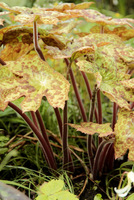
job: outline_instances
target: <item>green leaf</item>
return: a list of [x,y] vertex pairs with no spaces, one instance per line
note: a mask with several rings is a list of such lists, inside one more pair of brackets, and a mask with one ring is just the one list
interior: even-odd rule
[[[50,104],[54,107],[64,108],[65,101],[68,99],[69,86],[70,86],[69,82],[59,73],[53,70],[47,63],[43,61],[36,55],[33,59],[29,59],[29,57],[27,56],[23,58],[18,59],[17,61],[8,61],[6,66],[0,70],[0,74],[5,74],[4,78],[1,77],[1,81],[0,88],[2,91],[2,95],[1,93],[2,100],[1,100],[4,105],[1,105],[1,110],[3,110],[7,106],[6,102],[11,101],[13,101],[23,96],[25,96],[24,100],[22,101],[21,105],[23,112],[30,111],[36,111],[39,107],[41,103],[42,97],[45,96]],[[10,71],[8,71],[7,67],[8,67]]]
[[120,109],[118,114],[118,118],[117,122],[115,126],[115,142],[114,146],[115,152],[115,158],[119,158],[120,157],[126,153],[127,149],[129,149],[129,153],[128,156],[129,160],[130,160],[134,161],[134,144],[133,146],[134,140],[134,111],[129,111],[124,109]]
[[102,197],[102,195],[101,194],[97,194],[96,196],[95,194],[94,200],[103,200]]
[[64,200],[62,199],[67,200],[77,200],[76,196],[68,191],[65,190],[65,185],[63,180],[52,180],[47,183],[45,183],[40,187],[39,192],[39,196],[35,199],[38,200]]
[[56,193],[62,190],[64,186],[64,181],[62,180],[52,180],[47,183],[44,183],[40,188],[40,192],[48,196]]
[[134,192],[133,194],[129,195],[126,200],[133,200],[134,198]]
[[94,133],[98,133],[99,135],[99,137],[103,137],[109,135],[113,133],[111,127],[110,128],[110,123],[102,124],[95,123],[91,122],[83,122],[79,125],[75,124],[71,124],[69,123],[67,124],[74,128],[83,133],[93,135]]

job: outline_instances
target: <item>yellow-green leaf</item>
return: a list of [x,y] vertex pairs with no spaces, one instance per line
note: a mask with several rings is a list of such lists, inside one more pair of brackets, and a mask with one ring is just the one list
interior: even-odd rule
[[110,128],[110,123],[102,124],[95,123],[91,122],[83,122],[79,125],[75,124],[69,124],[71,123],[67,124],[74,128],[83,133],[93,135],[94,133],[98,133],[100,137],[108,136],[109,135],[113,133],[111,127]]
[[121,84],[127,88],[133,88],[134,90],[134,78],[131,78],[133,79],[122,81],[121,80]]
[[127,149],[129,149],[129,153],[128,156],[129,160],[130,160],[134,161],[134,128],[134,111],[130,111],[122,109],[121,108],[118,114],[118,118],[117,122],[115,126],[115,142],[114,146],[115,152],[115,158],[119,158],[120,157],[126,153]]
[[[21,105],[23,112],[30,111],[36,111],[39,107],[41,103],[42,97],[45,96],[50,104],[54,107],[64,108],[65,101],[68,99],[69,86],[70,86],[67,80],[59,73],[53,70],[47,63],[43,61],[37,56],[30,60],[28,56],[27,57],[21,58],[16,61],[9,61],[8,60],[7,65],[10,71],[18,77],[19,77],[19,79],[17,83],[12,80],[11,85],[17,87],[17,89],[16,93],[9,93],[6,98],[6,101],[12,101],[22,96],[26,96],[21,104]],[[8,88],[12,86],[7,85],[6,89],[10,89]],[[2,83],[3,85],[4,83],[4,79]]]

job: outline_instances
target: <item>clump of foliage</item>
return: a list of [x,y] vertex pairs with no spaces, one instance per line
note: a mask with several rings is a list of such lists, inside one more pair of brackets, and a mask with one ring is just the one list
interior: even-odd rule
[[[47,134],[46,129],[40,114],[39,109],[42,99],[46,98],[49,103],[54,109],[58,122],[63,152],[63,165],[64,169],[73,172],[74,168],[72,157],[72,151],[68,146],[68,125],[87,135],[87,150],[89,159],[90,169],[93,179],[101,175],[104,169],[113,169],[114,160],[126,153],[127,149],[129,149],[128,159],[134,160],[133,140],[134,128],[134,80],[133,76],[134,60],[134,49],[130,44],[129,40],[134,38],[133,19],[128,18],[116,19],[104,15],[95,10],[89,9],[92,2],[87,2],[76,5],[72,3],[60,4],[51,8],[42,8],[10,7],[0,1],[0,7],[6,10],[0,13],[1,16],[8,15],[15,24],[10,26],[5,27],[0,30],[0,43],[1,47],[0,58],[0,110],[4,111],[8,105],[21,115],[36,135],[39,141],[46,160],[49,167],[56,172],[57,164]],[[68,109],[68,95],[70,88],[70,79],[72,84],[79,106],[83,120],[81,124],[68,123],[67,111]],[[81,74],[85,82],[91,103],[90,105],[89,120],[85,111],[84,106],[79,93],[72,67],[74,64]],[[105,95],[113,104],[113,113],[112,122],[103,123],[101,100],[101,94]],[[93,24],[91,29],[89,25],[89,32],[84,33],[77,27],[82,23]],[[94,85],[92,92],[87,75],[88,73],[92,76]],[[23,97],[20,108],[12,102],[21,97]],[[54,60],[59,60],[59,67],[55,70]],[[30,111],[33,121],[24,113]],[[63,109],[63,120],[59,110],[59,109]],[[0,19],[0,25],[3,25],[4,19]],[[87,175],[90,171],[85,167]],[[91,135],[98,134],[95,138]]]

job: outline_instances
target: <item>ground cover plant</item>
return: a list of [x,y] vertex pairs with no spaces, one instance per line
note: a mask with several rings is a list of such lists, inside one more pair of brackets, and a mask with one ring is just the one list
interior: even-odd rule
[[[54,109],[59,128],[60,140],[56,139],[62,145],[63,161],[62,165],[63,169],[73,174],[75,170],[75,163],[73,163],[72,155],[78,158],[84,169],[87,176],[94,180],[98,179],[105,172],[114,169],[114,160],[126,154],[129,149],[128,156],[129,160],[134,161],[134,149],[133,145],[134,123],[134,80],[133,76],[134,60],[134,49],[131,45],[134,37],[134,30],[133,28],[134,20],[130,18],[115,19],[104,15],[97,11],[89,8],[92,2],[87,2],[79,4],[67,3],[48,8],[10,7],[4,3],[0,2],[0,6],[3,10],[0,15],[10,19],[14,25],[9,25],[0,29],[0,43],[1,47],[0,58],[0,110],[4,112],[8,106],[15,110],[26,122],[37,137],[48,166],[53,173],[58,176],[57,170],[59,166],[57,162],[47,134],[46,128],[39,110],[42,101],[51,105]],[[73,131],[74,128],[82,133],[87,134],[87,150],[89,162],[89,166],[72,150],[68,143],[69,131]],[[70,85],[73,87],[74,93],[77,100],[83,121],[79,124],[77,119],[68,122],[68,104]],[[74,74],[79,73],[83,78],[89,98],[90,105],[88,111],[85,110]],[[103,120],[101,97],[113,103],[112,121]],[[80,28],[80,24],[85,24],[89,28],[88,32],[82,32]],[[0,23],[3,27],[4,18],[0,18]],[[15,103],[18,98],[20,103]],[[79,87],[82,86],[80,81]]]

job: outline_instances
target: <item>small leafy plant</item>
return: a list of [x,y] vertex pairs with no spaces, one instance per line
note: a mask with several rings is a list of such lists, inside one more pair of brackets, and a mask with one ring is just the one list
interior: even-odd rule
[[[49,103],[54,109],[59,127],[60,135],[62,141],[63,159],[63,168],[73,173],[74,167],[72,156],[72,152],[68,145],[68,125],[79,131],[88,135],[87,140],[87,150],[89,159],[90,169],[93,179],[95,179],[102,174],[103,170],[111,170],[114,164],[114,160],[120,157],[126,153],[127,149],[129,149],[128,159],[134,160],[133,138],[134,130],[134,80],[133,76],[134,60],[134,49],[130,44],[129,40],[134,38],[133,19],[128,18],[120,19],[115,19],[106,16],[95,10],[89,8],[92,2],[86,2],[76,5],[72,3],[60,4],[54,7],[48,8],[42,8],[10,7],[4,3],[0,2],[0,7],[7,11],[0,12],[1,16],[8,16],[14,24],[0,29],[0,43],[1,47],[0,58],[0,110],[4,111],[9,106],[21,115],[36,135],[39,141],[46,160],[51,170],[57,171],[57,165],[54,154],[49,141],[44,123],[38,110],[42,101],[45,96]],[[80,109],[83,121],[80,125],[71,123],[68,123],[68,116],[67,116],[70,85],[71,83]],[[75,64],[75,71],[79,70],[85,83],[89,97],[90,105],[89,118],[88,118],[78,89],[73,70]],[[101,95],[106,96],[113,104],[113,111],[112,122],[103,123],[102,107],[101,102]],[[84,33],[78,28],[81,23],[86,23],[89,28],[89,32]],[[22,97],[21,109],[12,102]],[[94,86],[92,91],[89,83],[88,74],[92,77]],[[31,112],[32,120],[27,116],[25,112]],[[55,60],[59,62],[59,68],[55,68]],[[3,25],[4,19],[0,19],[0,25]],[[63,118],[61,115],[59,109],[63,109]],[[93,136],[96,132],[98,135],[94,140]],[[89,169],[85,171],[89,174]]]
[[76,196],[68,191],[67,190],[65,187],[64,181],[59,179],[60,180],[53,180],[55,179],[52,180],[47,183],[45,183],[41,186],[40,186],[38,198],[37,196],[36,200],[42,200],[46,199],[51,200],[62,200],[62,199],[66,200],[70,199],[71,200],[78,200],[78,198],[76,198]]

